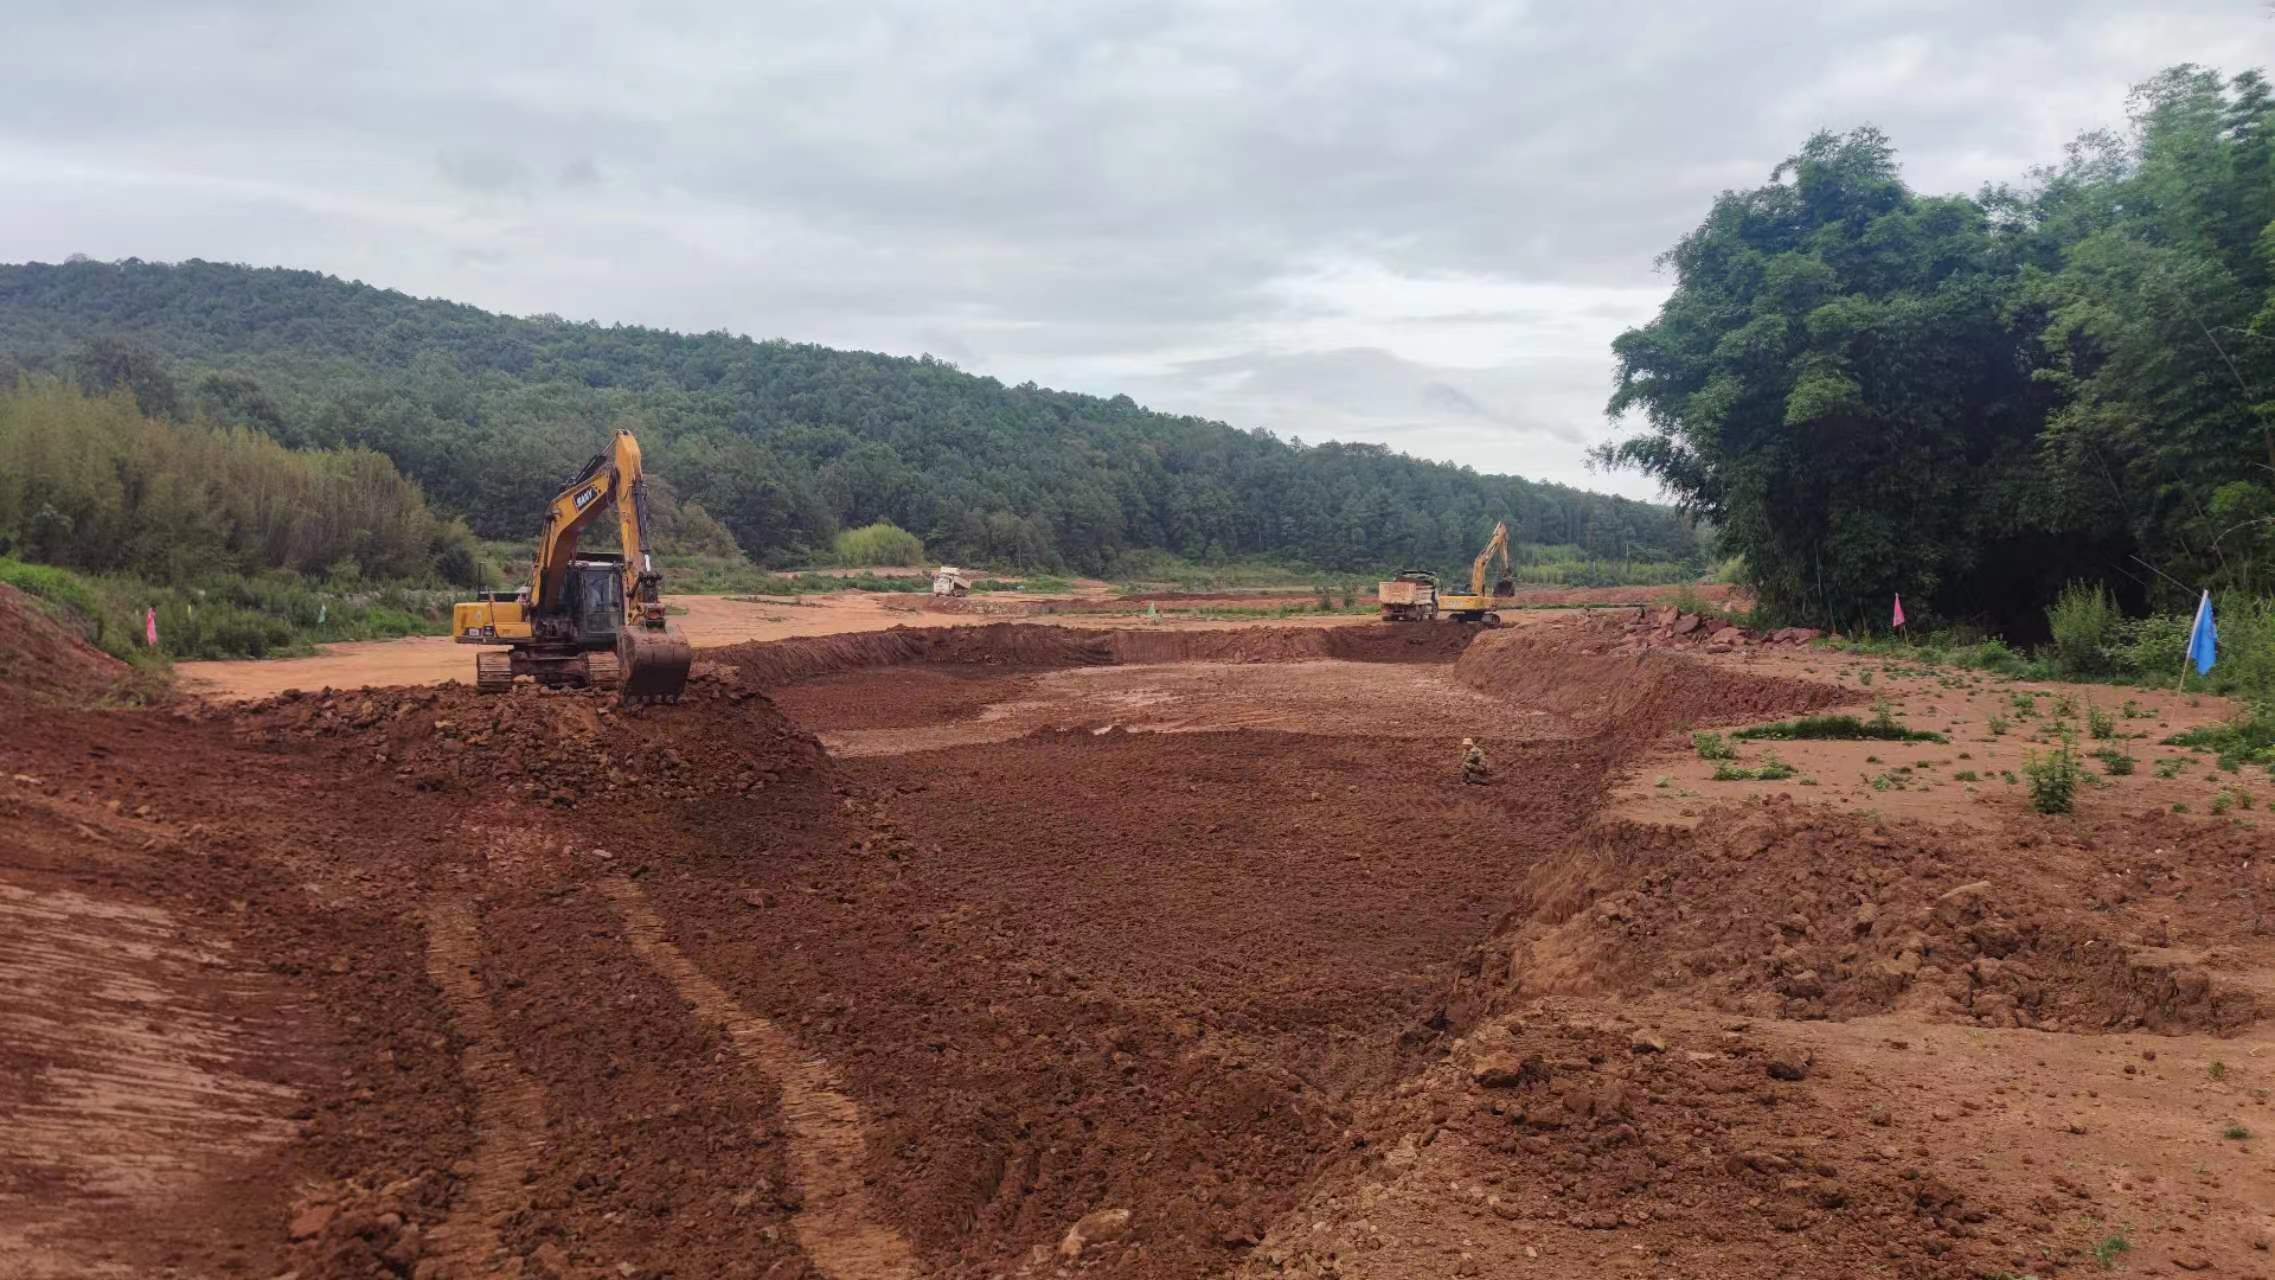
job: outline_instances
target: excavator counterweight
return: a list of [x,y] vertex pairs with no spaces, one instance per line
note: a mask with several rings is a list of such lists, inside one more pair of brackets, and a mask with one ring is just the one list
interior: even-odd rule
[[[623,701],[675,701],[684,689],[692,657],[691,646],[667,618],[648,542],[644,478],[639,447],[631,431],[618,430],[609,452],[597,455],[549,504],[534,558],[531,582],[515,591],[490,593],[453,607],[453,632],[458,643],[506,647],[476,654],[476,688],[483,692],[504,692],[522,674],[547,685],[615,688]],[[622,553],[578,553],[582,530],[613,506],[618,516]]]

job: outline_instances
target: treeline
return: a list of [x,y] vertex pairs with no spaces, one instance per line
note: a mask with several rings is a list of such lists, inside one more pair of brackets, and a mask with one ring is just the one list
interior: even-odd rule
[[1619,383],[1610,409],[1640,414],[1644,429],[1603,454],[1659,477],[1687,509],[1722,528],[1724,551],[1743,554],[1768,613],[1840,626],[1885,622],[1897,591],[1915,619],[1961,619],[2037,631],[2043,606],[2072,578],[2111,583],[2128,609],[2191,607],[2198,588],[2275,591],[2275,93],[2256,70],[2231,78],[2186,65],[2165,71],[2133,92],[2128,132],[2084,135],[2060,162],[1973,196],[1922,196],[1903,185],[1892,142],[1874,129],[1815,136],[1760,188],[1723,194],[1700,226],[1663,255],[1678,285],[1656,319],[1616,340]]
[[505,317],[304,272],[195,262],[167,265],[131,261],[0,266],[0,379],[7,363],[131,391],[148,412],[247,426],[294,447],[377,450],[484,537],[527,538],[532,515],[619,422],[641,431],[672,545],[713,551],[729,539],[762,564],[786,565],[826,553],[837,532],[885,520],[917,535],[931,554],[956,561],[1107,573],[1139,552],[1166,552],[1202,563],[1273,556],[1330,568],[1465,564],[1500,518],[1521,542],[1576,545],[1592,560],[1696,563],[1700,549],[1692,523],[1669,508],[1410,458],[1370,445],[1309,445],[1206,420],[1149,412],[1126,397],[1100,399],[968,375],[945,363],[730,336]]
[[130,389],[92,395],[57,378],[32,375],[0,387],[0,555],[178,585],[275,569],[350,584],[365,578],[475,580],[473,544],[463,524],[436,516],[420,491],[386,456],[363,448],[294,450],[247,426],[176,422],[148,416]]

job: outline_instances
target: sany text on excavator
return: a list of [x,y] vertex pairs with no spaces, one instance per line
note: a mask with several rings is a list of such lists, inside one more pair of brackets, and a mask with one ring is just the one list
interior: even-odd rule
[[[516,676],[528,675],[544,685],[616,688],[623,702],[676,701],[684,689],[691,661],[691,646],[667,619],[649,546],[640,449],[631,431],[618,430],[609,452],[595,456],[549,505],[536,550],[531,583],[513,592],[493,592],[453,606],[453,632],[458,643],[499,647],[476,654],[476,689],[489,694],[508,690]],[[577,553],[582,530],[613,505],[618,513],[622,553]]]
[[[1457,621],[1496,624],[1501,620],[1494,610],[1511,602],[1515,594],[1508,544],[1508,531],[1504,520],[1497,523],[1486,546],[1473,562],[1468,594],[1438,594],[1437,610]],[[1487,569],[1497,557],[1501,574],[1491,583],[1491,593],[1487,592]]]

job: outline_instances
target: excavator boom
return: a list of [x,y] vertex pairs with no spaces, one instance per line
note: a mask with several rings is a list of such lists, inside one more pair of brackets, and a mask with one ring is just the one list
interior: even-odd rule
[[[1439,595],[1437,609],[1458,621],[1496,623],[1499,615],[1494,611],[1515,595],[1506,521],[1497,523],[1485,547],[1473,562],[1467,595]],[[1501,570],[1500,576],[1488,583],[1487,572],[1497,560]]]

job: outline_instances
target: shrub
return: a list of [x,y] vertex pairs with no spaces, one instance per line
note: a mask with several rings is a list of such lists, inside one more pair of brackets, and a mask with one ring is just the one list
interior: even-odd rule
[[888,522],[881,521],[839,533],[833,541],[832,556],[838,564],[855,567],[921,564],[926,559],[923,544],[915,535]]
[[2110,667],[2109,647],[2122,617],[2105,587],[2075,582],[2064,588],[2053,604],[2046,609],[2057,667],[2066,675],[2103,674]]
[[2158,614],[2140,618],[2123,620],[2117,625],[2112,652],[2113,665],[2122,672],[2135,677],[2168,679],[2178,673],[2185,654],[2191,618],[2175,614]]
[[1692,733],[1692,743],[1697,754],[1701,759],[1716,760],[1735,760],[1736,752],[1720,734],[1700,731]]
[[2065,814],[2072,811],[2075,792],[2080,783],[2082,772],[2072,738],[2065,731],[2052,751],[2045,753],[2032,752],[2026,756],[2023,771],[2028,780],[2033,808],[2043,814]]
[[2087,720],[2090,736],[2095,739],[2111,739],[2115,732],[2115,722],[2112,716],[2098,707],[2089,703],[2087,707]]
[[[1737,730],[1731,736],[1743,740],[1874,740],[1944,742],[1946,737],[1936,732],[1909,729],[1894,721],[1892,714],[1885,714],[1867,722],[1850,715],[1816,715]],[[1884,701],[1880,706],[1884,712],[1887,706]]]

